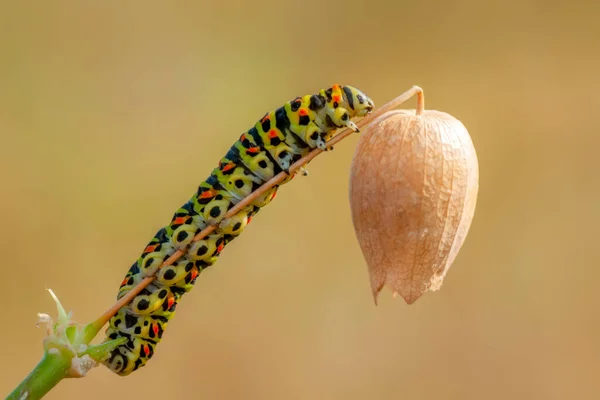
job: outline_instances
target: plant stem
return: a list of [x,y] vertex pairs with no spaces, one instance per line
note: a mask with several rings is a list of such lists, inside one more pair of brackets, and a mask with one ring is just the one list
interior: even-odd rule
[[421,115],[424,111],[425,103],[424,99],[424,95],[422,89],[417,92],[417,100],[416,115]]
[[45,352],[43,358],[33,370],[5,400],[39,400],[63,379],[67,377],[73,355],[72,353],[66,350],[62,351],[52,352]]

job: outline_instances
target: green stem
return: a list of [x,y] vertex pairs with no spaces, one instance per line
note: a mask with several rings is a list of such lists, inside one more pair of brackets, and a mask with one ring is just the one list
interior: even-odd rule
[[66,350],[51,353],[45,352],[43,358],[34,369],[5,400],[39,400],[63,379],[66,378],[70,367],[73,354]]

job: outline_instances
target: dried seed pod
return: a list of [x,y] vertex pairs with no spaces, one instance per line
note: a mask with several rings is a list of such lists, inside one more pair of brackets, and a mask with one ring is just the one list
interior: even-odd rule
[[369,269],[372,290],[376,304],[379,293],[386,284],[410,305],[428,290],[437,291],[465,239],[473,217],[478,189],[478,165],[476,153],[467,130],[461,122],[447,113],[431,110],[420,110],[398,110],[387,112],[371,124],[361,136],[352,162],[350,182],[350,205],[356,234]]

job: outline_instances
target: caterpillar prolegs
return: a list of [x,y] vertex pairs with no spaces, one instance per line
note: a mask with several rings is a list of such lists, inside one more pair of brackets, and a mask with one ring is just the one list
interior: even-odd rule
[[[253,216],[274,198],[278,187],[273,188],[232,217],[223,219],[228,210],[267,181],[282,171],[288,172],[288,176],[280,185],[288,182],[295,175],[289,175],[289,168],[296,161],[315,148],[327,150],[327,141],[337,128],[346,127],[359,130],[350,118],[364,116],[373,109],[375,103],[355,87],[336,85],[315,94],[295,98],[265,115],[235,142],[206,180],[200,184],[196,193],[174,215],[169,225],[159,230],[130,268],[120,286],[117,298],[121,298],[147,276],[156,276],[155,280],[111,318],[106,332],[107,340],[125,337],[128,342],[116,348],[103,363],[118,375],[127,375],[144,365],[152,356],[181,297],[192,288],[196,279],[202,270],[214,264],[224,247],[242,232]],[[177,250],[184,250],[184,255],[171,265],[159,269],[162,263]],[[209,225],[218,227],[203,240],[193,241],[194,236]]]

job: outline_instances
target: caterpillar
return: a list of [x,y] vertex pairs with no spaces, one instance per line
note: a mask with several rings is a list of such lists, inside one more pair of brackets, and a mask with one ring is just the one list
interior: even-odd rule
[[[197,278],[204,269],[214,264],[226,245],[240,235],[254,216],[275,197],[278,187],[290,181],[295,175],[288,171],[292,164],[315,148],[328,150],[327,142],[337,128],[346,127],[358,131],[358,127],[350,118],[366,116],[374,107],[373,101],[357,88],[336,84],[315,94],[294,98],[275,110],[267,113],[236,141],[191,198],[173,216],[170,223],[157,232],[128,271],[119,288],[117,299],[122,297],[146,277],[155,276],[153,282],[144,289],[127,305],[122,307],[110,320],[106,333],[106,341],[124,337],[128,341],[113,350],[103,362],[113,372],[125,376],[144,366],[153,355],[170,319],[183,295],[191,290]],[[283,181],[233,216],[224,218],[228,210],[282,170],[289,174]],[[184,251],[184,255],[171,265],[159,269],[162,263],[177,250]],[[213,232],[201,240],[193,241],[194,235],[210,225],[217,227]]]

